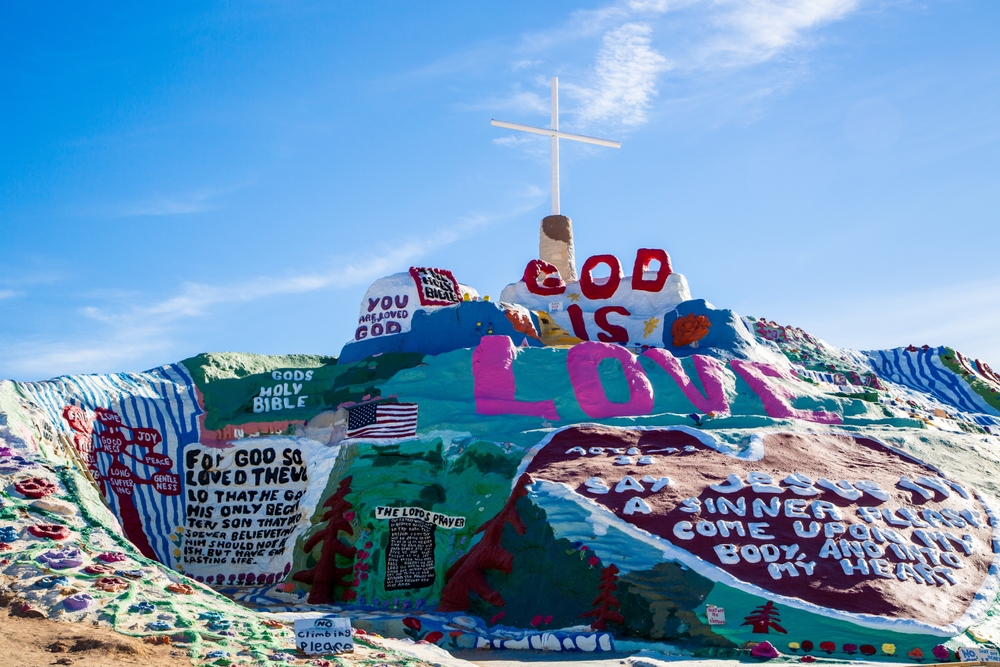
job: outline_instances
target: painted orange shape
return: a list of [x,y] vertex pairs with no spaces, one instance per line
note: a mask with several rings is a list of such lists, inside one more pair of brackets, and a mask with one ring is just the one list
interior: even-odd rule
[[682,347],[696,343],[707,335],[711,326],[709,319],[703,315],[692,314],[681,317],[674,321],[671,330],[674,347]]

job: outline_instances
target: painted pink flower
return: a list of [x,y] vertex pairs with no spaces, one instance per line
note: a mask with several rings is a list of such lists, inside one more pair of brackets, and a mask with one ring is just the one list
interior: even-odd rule
[[97,556],[98,559],[108,563],[121,562],[127,560],[127,556],[121,552],[105,552]]

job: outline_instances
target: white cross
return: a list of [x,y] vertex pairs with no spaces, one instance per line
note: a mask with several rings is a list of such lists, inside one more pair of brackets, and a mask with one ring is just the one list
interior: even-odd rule
[[491,119],[491,125],[533,133],[551,136],[551,150],[552,215],[560,215],[559,159],[559,138],[567,139],[616,148],[620,148],[620,142],[563,132],[558,131],[558,77],[553,77],[551,81],[551,129],[540,128]]

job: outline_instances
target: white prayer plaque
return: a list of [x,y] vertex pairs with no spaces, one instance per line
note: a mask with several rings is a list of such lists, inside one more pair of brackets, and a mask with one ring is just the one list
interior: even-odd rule
[[724,608],[709,605],[706,609],[707,617],[709,625],[725,625],[726,623]]
[[351,619],[337,616],[325,616],[316,618],[298,619],[294,621],[294,628],[297,647],[303,652],[309,655],[336,654],[355,651],[350,620]]
[[560,312],[563,310],[563,306],[562,302],[555,301],[553,302],[549,302],[548,307],[548,312]]

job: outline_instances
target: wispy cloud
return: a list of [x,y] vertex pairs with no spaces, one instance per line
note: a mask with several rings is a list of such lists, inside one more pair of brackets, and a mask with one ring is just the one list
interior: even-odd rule
[[223,198],[248,186],[252,183],[249,181],[226,187],[207,187],[183,194],[171,195],[156,194],[148,197],[104,208],[103,213],[111,217],[149,217],[187,215],[218,210],[224,207]]
[[708,11],[713,30],[708,39],[692,51],[695,61],[700,67],[737,66],[749,66],[773,59],[792,48],[804,45],[814,29],[844,18],[858,8],[859,0],[716,0],[708,4]]
[[[537,141],[534,136],[509,135],[502,137],[496,138],[492,140],[492,143],[503,146],[518,146]],[[545,137],[540,137],[541,140],[546,141]]]
[[521,70],[535,67],[541,64],[540,60],[522,59],[514,62],[510,64],[510,70],[515,72]]
[[80,313],[94,324],[88,340],[58,340],[38,338],[0,345],[0,366],[3,376],[42,378],[58,374],[86,372],[107,372],[149,363],[151,356],[162,358],[177,350],[177,336],[189,322],[225,311],[227,307],[266,299],[327,289],[349,289],[365,285],[379,277],[405,269],[420,258],[473,234],[485,226],[520,215],[536,207],[542,194],[536,187],[519,196],[520,206],[501,214],[479,214],[471,215],[422,239],[402,243],[385,252],[330,262],[335,270],[278,276],[262,276],[241,282],[219,285],[186,282],[172,295],[162,299],[136,305],[141,295],[116,293],[109,304],[81,308]]
[[668,68],[668,60],[652,48],[650,37],[653,29],[649,24],[627,23],[603,35],[601,48],[597,55],[591,87],[565,86],[570,93],[581,102],[576,114],[582,123],[608,122],[632,125],[645,124],[651,99],[656,95],[656,84],[659,74]]
[[142,297],[137,295],[120,296],[108,305],[81,307],[80,314],[98,325],[89,327],[93,334],[74,341],[39,338],[6,344],[0,354],[0,366],[5,367],[5,375],[40,378],[58,374],[89,372],[107,372],[124,368],[138,369],[134,366],[152,357],[161,358],[177,348],[177,335],[189,321],[203,317],[232,305],[330,288],[350,288],[399,269],[440,244],[446,244],[455,239],[446,231],[426,241],[408,243],[386,254],[358,258],[345,266],[335,261],[336,271],[274,277],[261,276],[243,282],[224,285],[185,282],[176,293],[161,300],[133,305],[119,305]]
[[[562,72],[561,84],[575,103],[563,109],[571,121],[582,126],[600,125],[633,128],[650,121],[664,73],[679,81],[697,81],[706,74],[756,66],[771,61],[778,61],[817,42],[817,29],[850,16],[859,7],[861,0],[625,0],[602,7],[574,12],[564,22],[550,29],[525,35],[514,51],[517,62],[531,62],[533,71],[546,64],[553,73]],[[518,108],[513,98],[524,93],[518,88],[509,97],[484,101],[497,109]],[[765,95],[786,89],[780,82],[761,82]],[[592,60],[580,60],[580,54],[594,41]]]
[[550,99],[532,91],[525,91],[521,89],[520,85],[516,85],[508,95],[492,97],[469,103],[463,103],[456,105],[458,109],[465,111],[488,111],[497,112],[502,111],[528,113],[526,114],[539,113],[548,114],[550,109]]
[[15,290],[7,289],[0,289],[0,300],[11,299],[22,295],[23,293]]
[[103,323],[118,326],[130,326],[136,322],[153,322],[162,327],[184,319],[207,315],[211,309],[223,304],[238,304],[277,296],[302,293],[328,288],[332,286],[353,287],[399,268],[434,248],[451,242],[455,237],[449,233],[442,233],[426,241],[408,243],[386,254],[366,257],[354,263],[343,266],[335,262],[338,267],[336,271],[278,277],[262,276],[240,283],[225,285],[213,285],[198,283],[185,283],[178,293],[163,300],[122,310],[117,308],[87,307],[80,310],[85,316]]

